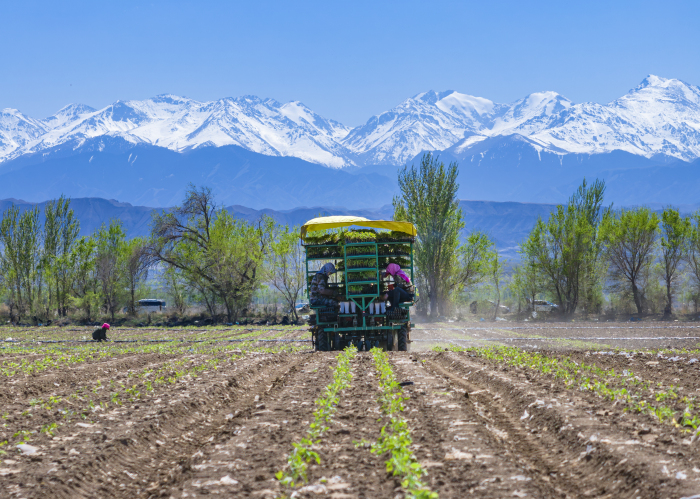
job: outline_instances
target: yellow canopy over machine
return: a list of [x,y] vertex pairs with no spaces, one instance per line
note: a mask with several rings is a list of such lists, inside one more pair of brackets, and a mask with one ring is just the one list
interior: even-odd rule
[[320,217],[307,221],[301,228],[300,235],[302,240],[305,240],[307,232],[311,232],[335,228],[353,226],[357,226],[398,231],[406,233],[416,237],[417,231],[414,225],[409,222],[405,222],[381,220],[370,220],[363,217],[349,216],[331,216],[329,217]]

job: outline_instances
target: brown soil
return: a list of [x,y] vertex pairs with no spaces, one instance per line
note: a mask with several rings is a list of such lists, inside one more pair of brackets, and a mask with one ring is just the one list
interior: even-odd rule
[[[114,498],[199,497],[212,494],[230,497],[272,498],[288,492],[273,477],[284,468],[293,444],[305,435],[313,418],[314,401],[323,395],[336,363],[334,353],[250,353],[229,361],[230,352],[208,354],[126,354],[34,374],[0,378],[0,412],[7,413],[0,425],[0,441],[9,440],[0,459],[0,497],[46,498]],[[390,361],[409,398],[404,414],[413,435],[412,451],[427,473],[423,481],[442,498],[484,497],[583,498],[682,498],[700,493],[700,439],[647,415],[629,412],[589,391],[567,389],[561,379],[489,361],[466,352],[390,353]],[[308,484],[296,490],[295,498],[327,497],[335,499],[404,497],[399,480],[385,472],[385,457],[370,453],[369,442],[375,442],[386,420],[377,402],[379,388],[370,354],[361,351],[352,362],[353,381],[341,394],[335,417],[315,449],[321,461],[308,467]],[[547,353],[619,372],[630,370],[647,383],[680,386],[679,394],[696,394],[700,383],[700,362],[691,362],[698,354],[614,354],[556,350]],[[221,359],[219,366],[160,385],[121,405],[113,404],[111,381],[129,386],[136,374],[182,360],[185,366],[196,366],[211,358]],[[34,431],[27,441],[37,452],[23,455],[15,447],[19,431]],[[32,405],[32,400],[52,397],[63,400],[48,408]],[[57,422],[54,437],[38,430]],[[84,400],[70,395],[89,394]],[[89,398],[94,409],[85,409]]]

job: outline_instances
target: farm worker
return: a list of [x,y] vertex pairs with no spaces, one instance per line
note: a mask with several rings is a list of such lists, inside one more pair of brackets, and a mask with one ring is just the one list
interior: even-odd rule
[[338,306],[337,291],[328,287],[328,277],[336,272],[335,266],[331,263],[326,263],[315,275],[311,281],[310,290],[310,305],[332,307],[334,308]]
[[390,263],[382,274],[382,279],[390,275],[393,277],[394,283],[393,289],[390,288],[388,292],[383,296],[383,300],[389,299],[392,305],[386,309],[390,310],[397,306],[401,303],[413,301],[415,289],[408,275],[401,269],[399,265],[395,263]]
[[92,334],[93,340],[100,341],[109,341],[107,337],[106,336],[106,332],[110,329],[110,325],[108,323],[104,323],[101,327],[94,330]]

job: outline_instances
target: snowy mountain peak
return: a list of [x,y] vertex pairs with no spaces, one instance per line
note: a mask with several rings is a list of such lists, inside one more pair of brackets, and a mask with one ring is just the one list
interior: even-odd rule
[[80,104],[71,104],[44,120],[35,120],[14,109],[0,110],[0,162],[68,143],[81,143],[93,137],[119,137],[129,144],[145,143],[180,151],[207,146],[235,145],[259,153],[276,156],[293,156],[315,163],[337,168],[353,165],[405,164],[423,151],[449,150],[453,154],[467,154],[478,143],[485,148],[500,141],[483,141],[500,136],[521,136],[529,143],[556,153],[600,153],[620,150],[648,157],[660,154],[688,160],[700,157],[700,88],[679,80],[648,75],[639,85],[620,98],[604,105],[593,103],[576,104],[554,91],[534,92],[510,104],[504,104],[452,90],[422,92],[401,102],[393,108],[370,118],[366,123],[353,129],[319,115],[299,101],[281,103],[273,99],[247,95],[202,102],[172,94],[163,94],[143,100],[119,100],[99,110]]
[[0,161],[7,157],[16,153],[28,144],[42,136],[47,130],[45,125],[39,121],[25,115],[16,109],[11,108],[7,108],[0,111]]
[[654,75],[650,74],[645,78],[644,78],[640,84],[634,89],[639,90],[651,86],[663,86],[669,79],[664,78]]
[[61,109],[53,115],[40,121],[49,129],[53,129],[81,119],[85,116],[96,111],[94,108],[83,104],[69,104]]
[[172,94],[161,94],[147,100],[156,103],[160,103],[174,105],[180,105],[180,104],[192,102],[192,99]]

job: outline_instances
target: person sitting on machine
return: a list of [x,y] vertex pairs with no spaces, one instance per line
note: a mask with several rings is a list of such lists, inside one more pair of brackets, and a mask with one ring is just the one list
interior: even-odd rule
[[399,303],[410,302],[414,300],[415,289],[408,275],[402,270],[398,264],[390,263],[382,274],[382,278],[386,278],[390,274],[393,278],[394,282],[393,289],[390,289],[382,298],[385,302],[388,298],[391,304],[387,309],[387,312],[399,307]]
[[328,277],[336,272],[335,266],[331,263],[326,263],[315,275],[311,282],[309,291],[310,303],[311,306],[323,306],[331,308],[338,308],[338,292],[328,287]]

